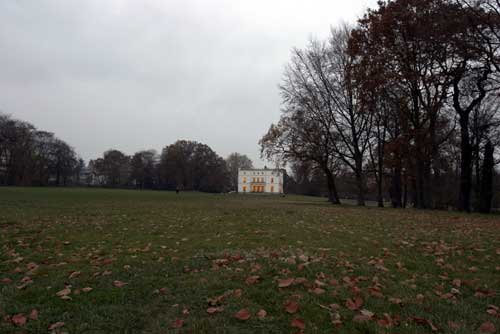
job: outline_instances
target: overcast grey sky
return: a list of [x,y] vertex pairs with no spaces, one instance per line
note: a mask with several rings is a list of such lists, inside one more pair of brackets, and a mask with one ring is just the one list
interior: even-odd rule
[[279,119],[280,99],[277,88],[292,47],[303,47],[310,37],[326,37],[331,26],[343,22],[353,22],[362,15],[365,9],[375,5],[376,0],[177,0],[154,0],[106,1],[102,0],[60,1],[6,0],[0,2],[0,109],[16,118],[29,121],[41,129],[53,132],[74,147],[85,160],[99,156],[107,149],[116,148],[130,154],[142,149],[160,149],[178,139],[192,139],[207,144],[224,158],[232,151],[248,154],[260,167],[258,141],[272,123]]

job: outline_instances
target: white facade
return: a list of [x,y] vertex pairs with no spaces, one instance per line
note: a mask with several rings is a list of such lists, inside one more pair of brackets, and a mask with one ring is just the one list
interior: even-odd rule
[[266,168],[262,169],[240,169],[238,175],[238,193],[264,193],[283,194],[283,171],[278,169],[269,169]]

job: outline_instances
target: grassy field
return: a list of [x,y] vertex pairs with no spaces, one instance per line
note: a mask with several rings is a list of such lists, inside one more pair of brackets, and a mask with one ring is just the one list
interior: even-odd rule
[[495,333],[500,331],[500,216],[463,215],[457,213],[330,206],[321,199],[289,196],[285,197],[221,195],[92,189],[62,189],[0,188],[0,333],[299,333]]

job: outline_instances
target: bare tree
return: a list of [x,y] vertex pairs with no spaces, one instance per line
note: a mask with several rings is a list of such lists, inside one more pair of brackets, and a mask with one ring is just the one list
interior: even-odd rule
[[251,159],[248,156],[234,152],[229,155],[226,159],[227,168],[230,174],[231,181],[230,188],[233,190],[237,191],[238,185],[238,173],[239,169],[246,169],[253,168],[253,164]]

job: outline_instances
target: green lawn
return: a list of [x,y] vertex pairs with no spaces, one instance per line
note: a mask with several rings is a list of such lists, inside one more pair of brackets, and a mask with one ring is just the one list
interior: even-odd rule
[[289,196],[285,197],[228,195],[91,189],[0,188],[0,333],[50,333],[49,326],[62,322],[52,332],[83,333],[298,333],[304,325],[304,333],[494,333],[500,333],[500,248],[500,216],[463,215],[458,213],[330,206],[323,199]]

